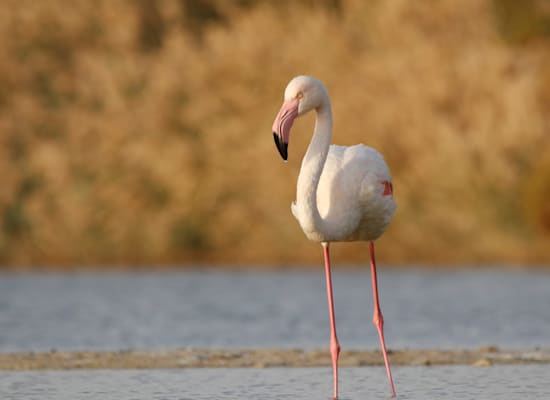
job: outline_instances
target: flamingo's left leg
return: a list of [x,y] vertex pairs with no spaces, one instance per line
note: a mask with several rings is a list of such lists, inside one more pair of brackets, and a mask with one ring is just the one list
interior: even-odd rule
[[325,268],[327,292],[329,310],[331,334],[330,341],[330,349],[333,367],[333,399],[338,399],[338,359],[340,351],[340,346],[336,332],[336,325],[334,311],[333,297],[332,286],[331,271],[329,251],[329,242],[322,242],[324,254]]
[[370,252],[370,258],[372,282],[374,305],[373,322],[378,331],[386,369],[387,375],[390,385],[392,397],[396,396],[391,370],[387,354],[383,330],[383,326],[384,322],[382,313],[380,309],[377,282],[377,277],[374,247],[374,242],[369,242]]

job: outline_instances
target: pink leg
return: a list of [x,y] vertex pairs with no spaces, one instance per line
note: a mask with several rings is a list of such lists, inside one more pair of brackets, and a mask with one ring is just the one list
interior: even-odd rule
[[329,251],[329,243],[324,242],[322,243],[324,252],[325,268],[327,289],[328,303],[329,309],[331,330],[330,349],[332,359],[333,371],[334,399],[338,399],[338,358],[340,351],[340,347],[336,332],[336,325],[335,321],[332,288],[332,284]]
[[376,327],[378,331],[379,336],[388,379],[390,384],[391,391],[392,397],[396,396],[395,390],[390,367],[386,349],[385,341],[383,331],[383,316],[380,308],[377,284],[377,277],[375,257],[374,250],[374,243],[370,241],[369,245],[370,249],[371,269],[374,303],[374,307],[373,322]]

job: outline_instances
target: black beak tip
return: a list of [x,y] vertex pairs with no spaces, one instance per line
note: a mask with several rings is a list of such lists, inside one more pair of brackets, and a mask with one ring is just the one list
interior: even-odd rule
[[283,141],[279,139],[279,135],[278,135],[274,132],[273,132],[275,144],[283,160],[287,161],[288,155],[288,150],[287,152],[288,147],[288,143],[284,143]]

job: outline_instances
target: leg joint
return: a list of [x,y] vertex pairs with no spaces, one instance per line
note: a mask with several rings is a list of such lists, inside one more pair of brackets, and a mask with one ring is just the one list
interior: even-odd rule
[[381,329],[383,327],[384,321],[382,313],[380,310],[375,310],[373,316],[373,323],[376,327]]

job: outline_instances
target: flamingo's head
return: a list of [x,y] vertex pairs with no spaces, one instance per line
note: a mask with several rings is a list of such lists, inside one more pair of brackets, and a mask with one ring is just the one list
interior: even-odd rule
[[286,161],[288,156],[288,145],[291,128],[295,118],[321,106],[324,99],[328,97],[327,90],[321,82],[314,78],[307,76],[297,76],[290,81],[285,90],[283,104],[273,123],[272,129],[276,146],[282,158]]

